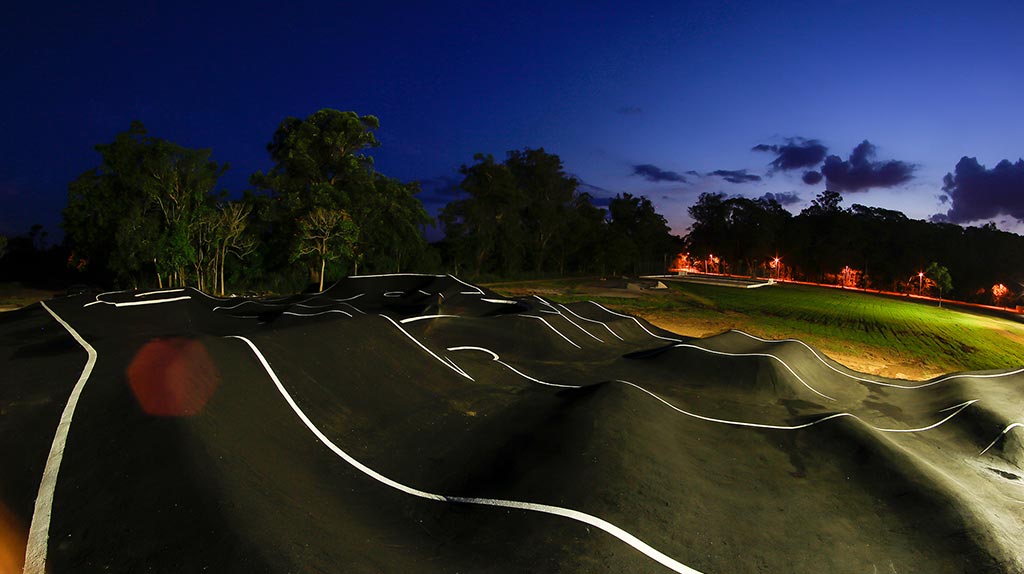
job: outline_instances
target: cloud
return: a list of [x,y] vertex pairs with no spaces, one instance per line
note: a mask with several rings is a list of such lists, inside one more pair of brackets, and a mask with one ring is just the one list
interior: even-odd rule
[[717,170],[709,173],[708,176],[719,176],[731,183],[744,183],[761,181],[761,176],[747,173],[745,169],[741,170]]
[[649,181],[656,182],[687,182],[687,179],[682,175],[676,172],[672,171],[663,170],[651,164],[638,164],[632,166],[633,170],[632,175],[638,175]]
[[806,184],[811,185],[815,185],[821,182],[824,177],[821,173],[817,171],[812,170],[804,173],[802,177],[802,181]]
[[943,190],[953,206],[945,213],[932,216],[932,221],[947,221],[955,223],[965,223],[991,219],[1001,215],[1008,215],[1020,221],[1024,221],[1024,160],[1019,159],[1015,164],[1007,160],[1003,160],[990,170],[979,163],[976,158],[963,156],[955,167],[955,173],[948,173],[944,178]]
[[852,152],[848,161],[843,161],[840,157],[833,155],[827,157],[821,169],[829,188],[836,191],[846,191],[853,192],[866,190],[872,188],[890,188],[910,181],[917,166],[896,160],[873,162],[876,147],[865,139]]
[[616,113],[623,115],[630,116],[635,115],[639,115],[643,114],[643,109],[639,107],[631,106],[625,106],[617,108]]
[[793,192],[773,193],[769,192],[758,198],[767,201],[773,200],[784,206],[792,205],[801,202],[801,198],[797,193]]
[[816,140],[797,137],[787,139],[785,145],[778,145],[760,144],[752,148],[753,151],[776,153],[776,157],[770,164],[774,170],[785,171],[818,166],[825,158],[828,148]]

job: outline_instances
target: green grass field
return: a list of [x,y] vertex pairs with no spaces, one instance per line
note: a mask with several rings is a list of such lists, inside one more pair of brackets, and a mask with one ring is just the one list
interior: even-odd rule
[[[767,338],[798,338],[838,358],[870,358],[876,362],[899,363],[910,376],[954,371],[1017,368],[1024,366],[1024,324],[1007,319],[861,293],[806,286],[784,284],[756,289],[747,289],[687,283],[670,283],[667,291],[647,292],[637,298],[609,296],[608,290],[593,291],[594,281],[569,280],[491,285],[498,292],[514,294],[535,290],[558,302],[594,300],[606,306],[644,317],[661,326],[687,334],[708,334],[736,328]],[[672,326],[692,327],[689,333]]]

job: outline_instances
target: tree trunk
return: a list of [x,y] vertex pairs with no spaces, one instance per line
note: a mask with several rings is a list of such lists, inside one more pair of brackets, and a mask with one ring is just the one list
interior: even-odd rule
[[319,291],[323,293],[324,285],[324,280],[325,266],[326,260],[323,256],[321,259],[321,266],[319,286]]

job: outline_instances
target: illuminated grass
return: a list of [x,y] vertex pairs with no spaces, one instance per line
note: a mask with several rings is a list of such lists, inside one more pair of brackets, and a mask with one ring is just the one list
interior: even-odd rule
[[[635,299],[588,295],[581,280],[562,282],[538,282],[535,288],[559,292],[545,295],[559,302],[595,300],[607,306],[648,318],[654,322],[675,317],[700,322],[708,332],[739,329],[767,338],[798,338],[825,351],[847,355],[871,354],[918,366],[923,371],[940,372],[1016,368],[1024,366],[1024,324],[1001,318],[975,314],[921,303],[860,293],[796,285],[780,285],[757,289],[745,289],[707,285],[671,283],[669,290]],[[524,289],[526,285],[516,285],[515,292]]]

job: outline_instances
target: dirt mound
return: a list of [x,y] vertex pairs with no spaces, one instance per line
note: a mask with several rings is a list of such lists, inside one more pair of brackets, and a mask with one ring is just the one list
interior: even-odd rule
[[956,373],[917,383],[863,374],[844,367],[799,341],[769,341],[736,330],[703,339],[685,338],[595,303],[556,304],[538,295],[508,299],[450,276],[393,275],[349,278],[320,293],[261,299],[216,299],[192,290],[108,293],[51,300],[0,316],[0,461],[0,512],[13,534],[0,542],[41,572],[148,571],[286,572],[290,571],[543,572],[1021,572],[1024,506],[1020,418],[1023,372]]

